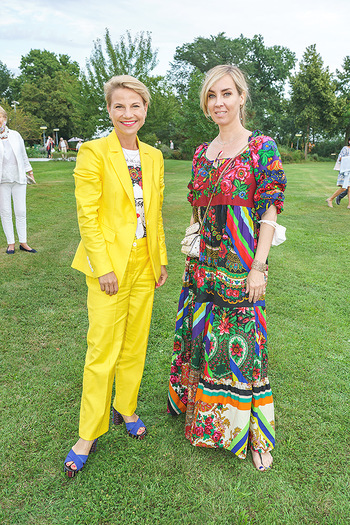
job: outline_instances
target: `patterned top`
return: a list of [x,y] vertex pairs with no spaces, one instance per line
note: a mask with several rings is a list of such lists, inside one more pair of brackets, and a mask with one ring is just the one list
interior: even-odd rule
[[136,237],[138,239],[146,237],[146,226],[144,208],[143,194],[142,175],[141,162],[139,150],[130,150],[123,148],[124,157],[128,166],[130,176],[133,187],[137,220]]
[[[264,212],[273,204],[276,208],[278,213],[282,212],[286,182],[277,146],[273,139],[256,131],[250,136],[247,148],[239,155],[233,159],[223,159],[218,168],[214,168],[213,163],[205,156],[209,144],[205,143],[197,148],[194,158],[188,198],[194,208],[195,221],[198,215],[202,216],[213,192],[215,192],[201,231],[199,263],[195,265],[194,275],[197,289],[197,303],[213,302],[218,306],[231,308],[242,307],[251,307],[246,294],[246,278],[251,268],[257,245],[259,233],[259,221]],[[232,167],[227,169],[217,184],[219,176],[232,161]]]
[[348,146],[344,146],[341,150],[338,156],[338,162],[340,162],[342,157],[350,155],[350,147]]
[[[213,205],[220,204],[249,207],[254,209],[255,220],[260,220],[261,216],[271,205],[275,205],[279,214],[282,210],[284,198],[283,193],[286,183],[286,178],[282,166],[279,152],[276,143],[272,138],[263,135],[258,129],[250,135],[247,148],[235,158],[233,168],[224,174],[211,204]],[[216,170],[213,166],[213,162],[206,157],[206,152],[210,144],[204,143],[198,147],[194,155],[191,180],[188,186],[189,190],[188,199],[193,206],[206,206],[215,187],[219,176],[232,159],[224,159]]]
[[340,164],[340,174],[342,174],[349,171],[350,170],[349,165],[349,161],[348,157],[350,156],[350,147],[346,146],[344,146],[341,150],[338,157],[337,162],[341,163]]

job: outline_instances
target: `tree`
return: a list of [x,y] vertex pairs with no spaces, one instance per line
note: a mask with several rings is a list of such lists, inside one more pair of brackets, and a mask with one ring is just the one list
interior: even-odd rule
[[114,75],[128,74],[134,76],[140,80],[145,81],[150,77],[152,72],[158,63],[157,58],[158,50],[152,49],[152,42],[150,32],[139,32],[133,39],[130,30],[120,37],[120,41],[117,44],[113,45],[108,28],[107,27],[104,37],[105,47],[105,51],[103,51],[101,39],[97,39],[94,43],[93,51],[87,63],[88,81],[102,89],[105,82]]
[[19,77],[14,80],[12,86],[17,95],[17,99],[20,103],[20,108],[27,114],[35,117],[39,120],[40,124],[48,126],[48,133],[53,134],[53,128],[59,128],[60,134],[64,137],[75,135],[86,137],[91,137],[94,132],[94,125],[91,118],[90,108],[84,99],[82,84],[79,78],[80,69],[78,63],[71,60],[68,55],[60,55],[44,50],[32,49],[28,54],[22,57],[20,65],[21,73]]
[[195,69],[203,73],[216,65],[228,63],[237,65],[245,72],[251,92],[251,102],[248,106],[248,124],[252,127],[258,127],[267,132],[276,132],[280,127],[280,115],[282,111],[281,107],[283,102],[285,84],[295,63],[295,54],[287,48],[279,46],[265,47],[262,35],[256,35],[251,39],[242,36],[234,39],[228,38],[223,32],[209,38],[198,37],[193,42],[177,48],[171,70],[170,77],[180,96],[184,98],[189,88],[191,75]]
[[11,129],[14,129],[20,133],[22,137],[25,141],[34,142],[40,140],[41,134],[40,125],[41,127],[42,123],[38,118],[34,116],[29,113],[24,112],[21,108],[17,107],[15,112],[8,102],[0,99],[0,105],[6,110],[8,117],[8,124]]
[[315,44],[307,47],[302,59],[299,72],[290,78],[291,88],[291,101],[295,122],[299,129],[303,131],[305,139],[305,159],[307,156],[311,132],[314,136],[333,129],[337,119],[337,111],[338,107],[335,92],[335,84],[329,71],[328,67],[324,68],[321,56],[317,53]]
[[0,61],[0,98],[5,98],[10,101],[11,95],[11,91],[10,87],[13,76],[11,72],[8,68],[4,63]]
[[164,77],[159,76],[157,77],[150,77],[147,82],[147,86],[150,91],[152,99],[148,109],[146,121],[139,133],[140,138],[146,142],[152,143],[147,137],[152,136],[164,143],[169,145],[170,139],[179,144],[179,138],[177,122],[179,117],[180,109],[179,101],[175,96],[171,88]]
[[22,80],[25,82],[40,82],[40,79],[44,76],[48,76],[52,78],[59,71],[64,71],[78,78],[80,73],[80,68],[78,63],[74,61],[72,62],[69,56],[64,54],[57,55],[46,50],[33,49],[26,55],[21,57],[20,67]]
[[151,34],[148,32],[140,32],[133,38],[128,30],[125,35],[121,36],[119,42],[113,45],[108,28],[106,28],[104,39],[104,46],[100,39],[96,39],[90,58],[86,64],[86,71],[82,76],[85,96],[90,107],[94,108],[96,129],[104,129],[110,125],[108,116],[105,105],[103,86],[107,80],[116,75],[129,74],[139,79],[147,85],[153,70],[157,64],[157,58],[158,50],[153,50],[152,45]]
[[203,74],[216,65],[221,64],[234,64],[240,67],[244,63],[244,59],[248,46],[248,40],[242,35],[238,38],[234,39],[230,39],[222,32],[215,36],[210,36],[209,38],[199,37],[195,39],[193,43],[186,43],[181,46],[177,47],[174,57],[174,61],[171,66],[170,78],[172,78],[179,94],[182,95],[188,90],[191,75],[194,69],[196,69]]
[[350,135],[350,56],[346,56],[342,66],[343,70],[341,71],[337,69],[336,72],[336,93],[338,94],[338,98],[340,106],[339,127],[343,132],[345,136],[345,141]]
[[180,116],[178,120],[180,129],[182,130],[182,135],[183,149],[186,155],[192,158],[195,148],[204,141],[210,141],[218,134],[218,128],[212,121],[205,117],[199,105],[199,94],[204,75],[196,69],[191,75],[189,82],[187,95],[182,98],[182,107]]
[[26,112],[36,116],[47,126],[50,134],[54,128],[59,128],[60,134],[64,137],[69,137],[78,134],[90,137],[94,131],[89,120],[88,109],[81,94],[82,87],[79,80],[67,72],[63,71],[58,71],[51,76],[45,75],[42,77],[40,82],[27,82],[23,84],[21,93],[20,102],[21,106]]

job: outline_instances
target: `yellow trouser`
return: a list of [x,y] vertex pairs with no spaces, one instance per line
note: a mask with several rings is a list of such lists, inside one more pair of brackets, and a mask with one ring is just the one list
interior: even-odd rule
[[108,296],[105,292],[101,292],[98,279],[87,277],[88,297],[89,328],[87,338],[88,348],[85,362],[80,417],[79,436],[86,440],[93,440],[107,431],[109,427],[111,397],[114,378],[116,395],[112,406],[123,415],[130,416],[136,411],[138,394],[143,372],[151,318],[155,285],[155,281],[149,257],[146,238],[134,241],[125,275],[116,295]]

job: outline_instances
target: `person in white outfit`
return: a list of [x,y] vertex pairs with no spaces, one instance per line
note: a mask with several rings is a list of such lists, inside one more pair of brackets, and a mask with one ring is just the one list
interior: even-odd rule
[[26,197],[27,175],[33,184],[35,182],[33,171],[28,159],[22,137],[17,131],[11,130],[7,127],[7,113],[0,105],[0,210],[2,226],[7,240],[7,247],[6,254],[15,254],[15,240],[13,223],[12,218],[12,200],[16,221],[16,228],[20,245],[20,250],[27,252],[36,253],[27,243],[26,220]]
[[[343,147],[339,154],[336,165],[334,169],[339,169],[339,175],[337,181],[337,185],[339,188],[334,192],[332,196],[326,199],[326,202],[329,207],[334,208],[332,203],[333,199],[339,197],[346,190],[348,194],[348,204],[347,208],[350,209],[350,138],[349,136],[347,145]],[[339,202],[336,203],[339,204]]]

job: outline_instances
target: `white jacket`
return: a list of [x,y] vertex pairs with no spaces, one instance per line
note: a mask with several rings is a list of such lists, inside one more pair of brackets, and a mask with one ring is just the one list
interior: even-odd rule
[[[20,178],[19,183],[23,184],[27,183],[26,172],[31,171],[32,168],[29,162],[27,154],[25,148],[24,142],[21,136],[17,131],[13,130],[9,130],[8,139],[10,144],[12,148],[17,161]],[[3,162],[4,150],[3,142],[4,141],[0,140],[0,183],[2,176],[2,166]]]

